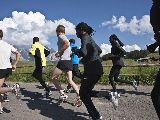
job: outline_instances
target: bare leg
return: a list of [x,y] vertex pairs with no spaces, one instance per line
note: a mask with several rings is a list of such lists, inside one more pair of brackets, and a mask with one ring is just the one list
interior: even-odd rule
[[[2,87],[5,80],[5,78],[1,78],[3,79],[0,79],[0,94],[3,94],[8,92],[12,92],[13,90],[13,88],[11,88],[5,87],[7,88],[3,87]],[[0,95],[0,110],[2,107],[2,96]]]
[[61,94],[64,94],[62,90],[63,90],[60,83],[59,78],[58,80],[59,77],[62,73],[62,71],[56,67],[54,71],[53,72],[52,78],[51,78],[53,82],[53,83],[57,89],[59,91],[60,91]]
[[9,87],[2,87],[2,86],[4,82],[5,78],[1,78],[3,79],[0,79],[0,94],[3,94],[8,92],[12,92],[13,90],[13,88]]
[[67,74],[68,79],[67,79],[69,84],[71,85],[76,92],[78,97],[79,95],[79,88],[78,87],[72,79],[72,71],[68,71]]

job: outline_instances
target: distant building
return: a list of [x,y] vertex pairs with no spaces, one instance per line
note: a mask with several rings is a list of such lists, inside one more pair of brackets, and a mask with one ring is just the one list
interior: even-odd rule
[[141,58],[136,61],[138,62],[150,62],[151,60],[151,58],[149,57],[144,57],[146,58]]

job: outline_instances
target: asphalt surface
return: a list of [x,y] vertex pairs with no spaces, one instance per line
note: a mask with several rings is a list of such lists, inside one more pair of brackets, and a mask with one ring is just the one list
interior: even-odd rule
[[[41,87],[39,83],[20,83],[22,96],[20,100],[16,99],[15,95],[11,93],[8,94],[9,100],[11,101],[7,102],[3,102],[3,107],[5,107],[5,113],[1,114],[0,115],[0,120],[88,120],[89,117],[86,109],[84,105],[84,104],[80,107],[78,108],[74,106],[73,105],[76,95],[74,92],[68,94],[68,98],[67,102],[58,105],[59,92],[54,88],[53,84],[49,84],[53,92],[53,93],[48,100],[42,97],[42,93],[44,93],[44,91],[42,87]],[[117,86],[118,91],[122,94],[119,100],[119,105],[117,109],[116,110],[114,109],[112,103],[108,100],[107,93],[111,90],[111,86],[96,85],[94,89],[94,90],[99,91],[100,91],[101,95],[101,96],[92,98],[95,105],[98,110],[103,117],[103,120],[158,120],[158,118],[156,114],[151,100],[150,93],[153,87],[154,86],[139,86],[138,88],[138,92],[134,91],[134,89],[130,86]],[[64,83],[63,87],[67,86]],[[7,83],[11,85],[13,83]]]

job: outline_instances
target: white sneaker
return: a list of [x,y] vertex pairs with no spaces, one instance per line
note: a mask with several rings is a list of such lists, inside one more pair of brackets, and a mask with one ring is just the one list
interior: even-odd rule
[[102,120],[103,118],[101,115],[100,118],[97,120]]
[[116,92],[110,92],[109,95],[110,95],[110,99],[113,105],[113,106],[115,110],[118,106],[118,99],[120,98],[120,94],[119,94]]
[[3,108],[4,107],[0,108],[0,113],[1,115],[4,111],[3,112]]
[[66,89],[68,88],[64,89],[64,92],[67,93],[71,93],[72,90],[70,89]]
[[17,96],[15,97],[20,97],[20,85],[17,83],[12,86],[13,90],[13,93]]
[[4,94],[3,97],[3,101],[5,102],[9,102],[10,100],[8,98],[7,94]]
[[132,85],[136,92],[137,90],[138,92],[137,86],[138,88],[137,83],[137,81],[133,80],[132,83]]
[[103,118],[101,115],[100,118],[94,119],[91,117],[89,117],[89,120],[102,120]]
[[46,91],[44,95],[43,93],[43,97],[46,98],[47,98],[52,95],[52,91],[48,91],[50,92]]
[[68,96],[65,94],[61,94],[59,97],[58,103],[59,105],[67,100]]
[[65,94],[61,94],[59,98],[59,100],[62,100],[63,101],[67,99],[69,97]]

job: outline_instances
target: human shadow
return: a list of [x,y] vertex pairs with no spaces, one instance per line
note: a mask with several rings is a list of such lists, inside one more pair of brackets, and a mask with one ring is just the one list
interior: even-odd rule
[[65,109],[61,106],[57,105],[59,104],[57,103],[52,102],[53,100],[58,101],[58,99],[51,98],[47,99],[44,99],[40,96],[42,96],[41,93],[29,91],[24,88],[22,88],[21,91],[24,97],[24,98],[20,99],[23,101],[28,102],[26,103],[29,109],[36,110],[40,110],[40,114],[54,120],[88,120],[84,117],[89,115],[85,113],[76,112],[70,109]]
[[[127,93],[128,94],[135,95],[139,95],[150,96],[150,93],[146,92],[138,91],[130,91],[123,89],[117,89],[117,92],[121,94],[122,96]],[[101,90],[105,91],[104,90],[108,92],[113,90],[107,89],[101,89]]]
[[[57,91],[57,89],[53,87],[49,86],[48,86],[51,91]],[[42,85],[41,87],[40,83],[39,85],[35,85],[36,87],[36,88],[40,89],[44,89]]]

